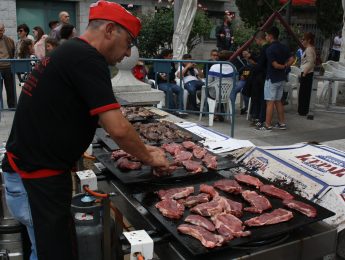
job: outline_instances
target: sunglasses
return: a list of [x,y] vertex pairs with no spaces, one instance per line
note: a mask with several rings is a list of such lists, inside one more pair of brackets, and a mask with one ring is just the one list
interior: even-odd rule
[[16,32],[23,32],[25,30],[21,29]]

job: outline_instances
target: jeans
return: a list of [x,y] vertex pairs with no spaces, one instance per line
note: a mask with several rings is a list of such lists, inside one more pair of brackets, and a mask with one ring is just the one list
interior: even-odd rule
[[186,83],[185,83],[184,87],[189,93],[189,99],[191,106],[193,110],[197,110],[196,99],[196,94],[197,90],[201,90],[201,89],[204,84],[202,81],[198,80],[193,80]]
[[168,104],[168,108],[170,109],[174,109],[177,108],[177,106],[175,106],[173,92],[177,97],[178,99],[178,108],[181,110],[183,109],[183,89],[179,86],[173,83],[161,83],[159,84],[158,85],[158,89],[164,91],[167,97]]
[[31,250],[30,260],[37,260],[37,254],[33,224],[32,216],[27,193],[21,178],[18,173],[10,173],[2,172],[4,181],[6,202],[8,207],[9,211],[15,219],[25,225],[27,229],[30,239],[32,245]]
[[[235,86],[233,88],[230,94],[230,99],[233,104],[235,104],[237,94],[242,91],[243,87],[244,87],[246,82],[243,80],[239,80]],[[245,106],[245,110],[247,110],[249,101],[249,97],[242,95],[244,100]]]

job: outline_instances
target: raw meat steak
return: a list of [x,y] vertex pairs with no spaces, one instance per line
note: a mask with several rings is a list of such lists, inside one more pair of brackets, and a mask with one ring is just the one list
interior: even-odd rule
[[226,238],[232,239],[230,238],[234,237],[244,237],[249,235],[252,233],[249,231],[243,231],[245,228],[242,221],[236,217],[231,214],[226,213],[222,213],[211,217],[211,219],[215,225],[215,226],[219,233],[220,234]]
[[212,222],[205,218],[199,215],[188,215],[184,221],[195,225],[200,226],[212,232],[215,231],[215,227]]
[[219,194],[214,188],[214,187],[211,186],[206,184],[201,184],[200,187],[200,192],[206,193],[211,195],[212,197],[213,198],[214,198],[220,195]]
[[190,187],[174,188],[166,190],[160,190],[158,191],[158,195],[161,200],[170,199],[180,199],[188,196],[193,193],[194,193],[194,187],[192,186],[188,186]]
[[261,195],[258,195],[255,191],[245,190],[247,191],[243,191],[242,194],[243,198],[247,201],[253,206],[251,207],[244,208],[245,211],[248,211],[254,213],[261,213],[265,210],[272,208],[272,206],[269,200],[265,197]]
[[204,216],[212,216],[218,214],[222,212],[224,207],[224,202],[219,196],[212,200],[212,201],[200,204],[197,205],[192,208],[191,209],[190,211],[201,215]]
[[263,185],[261,186],[260,187],[260,192],[264,193],[273,197],[276,197],[283,200],[285,199],[289,199],[290,200],[294,198],[291,194],[284,190],[278,188],[273,185]]
[[242,209],[243,211],[243,207],[242,203],[237,202],[226,198],[224,198],[224,209],[226,213],[229,213],[237,217],[242,217],[243,214]]
[[283,200],[283,204],[292,209],[294,209],[309,217],[313,217],[312,218],[316,217],[317,213],[317,209],[312,206],[300,201],[292,200]]
[[244,183],[248,185],[255,186],[257,188],[258,188],[264,184],[257,178],[250,175],[244,174],[240,173],[242,174],[239,174],[235,175],[235,179],[239,182]]
[[122,157],[128,157],[129,155],[128,153],[123,150],[120,149],[120,150],[113,151],[111,155],[111,158],[115,160],[117,160]]
[[293,218],[293,216],[292,212],[281,208],[278,208],[269,213],[265,213],[257,217],[252,218],[244,222],[246,226],[259,226],[275,224],[288,221]]
[[206,155],[207,151],[205,148],[199,146],[195,146],[193,149],[193,154],[195,158],[201,159]]
[[213,248],[217,246],[221,246],[224,242],[224,238],[222,236],[214,234],[202,227],[188,224],[182,224],[177,227],[177,228],[179,232],[192,236],[197,239],[202,243],[202,245],[208,248]]
[[160,168],[154,168],[153,171],[153,175],[157,176],[158,177],[167,176],[172,175],[172,174],[177,168],[177,166],[175,165],[170,165],[168,169],[167,170],[163,170]]
[[203,169],[200,162],[195,161],[191,160],[186,160],[188,161],[182,161],[183,166],[187,169],[188,172],[192,173],[196,174],[194,173],[199,173],[203,172]]
[[231,193],[237,194],[242,192],[242,188],[238,183],[236,180],[223,179],[214,183],[213,186],[223,191]]
[[168,144],[164,144],[160,147],[162,148],[169,153],[174,156],[175,155],[179,152],[183,150],[183,149],[182,145],[175,143],[172,143]]
[[117,160],[117,167],[122,170],[136,170],[141,169],[142,164],[139,162],[134,162],[130,161],[126,158],[125,157],[121,157],[121,158]]
[[191,160],[193,156],[194,155],[190,152],[186,151],[179,151],[179,153],[178,151],[176,155],[175,153],[175,160],[174,160],[176,164],[181,165],[183,161]]
[[184,205],[184,206],[188,207],[192,207],[198,204],[204,203],[209,201],[210,197],[210,195],[205,193],[201,193],[195,196],[190,196],[185,199],[182,201],[181,201]]
[[166,199],[156,203],[155,207],[161,212],[163,216],[173,219],[179,219],[184,213],[184,211],[185,207],[181,204],[179,204],[176,200],[172,199]]
[[183,147],[188,150],[193,150],[193,149],[196,145],[196,144],[190,141],[184,141],[182,144]]
[[216,156],[210,155],[212,154],[207,153],[202,160],[205,166],[209,169],[217,170],[217,161]]

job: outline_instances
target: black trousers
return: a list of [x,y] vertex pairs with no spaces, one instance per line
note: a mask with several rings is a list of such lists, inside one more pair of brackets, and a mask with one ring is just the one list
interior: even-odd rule
[[313,77],[313,72],[311,72],[306,75],[303,78],[301,74],[300,82],[300,86],[298,100],[298,113],[303,116],[308,114],[312,87]]
[[[15,97],[14,84],[14,80],[13,75],[10,68],[1,69],[0,67],[0,72],[3,79],[6,91],[8,108],[14,108],[15,106]],[[0,93],[1,96],[3,94],[1,93]]]
[[73,219],[71,213],[72,183],[71,174],[66,172],[66,173],[51,177],[38,179],[23,179],[23,183],[27,192],[33,221],[38,258],[40,260],[72,260],[77,259],[77,248],[75,228]]

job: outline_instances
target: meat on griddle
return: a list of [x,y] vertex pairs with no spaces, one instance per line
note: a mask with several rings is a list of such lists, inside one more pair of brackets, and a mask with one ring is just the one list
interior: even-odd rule
[[118,149],[120,150],[116,150],[112,152],[111,157],[112,159],[117,160],[122,157],[129,157],[130,155],[126,152],[124,150]]
[[193,149],[196,145],[194,142],[190,141],[185,141],[183,142],[182,143],[183,147],[188,150],[193,150]]
[[178,203],[176,200],[172,199],[166,199],[156,203],[155,207],[161,212],[163,216],[173,219],[177,219],[181,218],[184,213],[185,206],[184,208],[183,204]]
[[257,217],[255,217],[245,221],[245,225],[250,226],[257,226],[270,225],[288,221],[293,218],[293,213],[290,211],[280,208],[278,208],[269,213],[265,213]]
[[283,200],[283,204],[288,207],[292,209],[294,209],[309,217],[313,218],[316,217],[317,213],[317,209],[312,206],[300,201],[294,200],[290,199],[292,200]]
[[291,200],[294,198],[291,194],[286,191],[276,187],[273,185],[264,185],[260,186],[260,192],[264,193],[273,197],[275,197],[284,200],[286,199]]
[[226,192],[237,194],[241,193],[242,192],[242,188],[238,183],[236,180],[223,179],[218,181],[213,184],[214,187]]
[[202,160],[202,161],[204,164],[208,169],[217,170],[217,157],[212,155],[208,153],[206,153],[206,154]]
[[202,167],[201,162],[199,162],[191,160],[187,160],[182,162],[183,166],[187,169],[187,171],[194,174],[198,173],[202,173],[203,172],[203,168]]
[[234,201],[230,199],[224,198],[224,202],[223,207],[224,205],[224,211],[227,213],[229,213],[237,217],[242,217],[243,213],[243,204],[239,202]]
[[161,148],[162,148],[167,152],[174,156],[175,155],[176,155],[182,151],[184,150],[184,149],[181,144],[173,143],[166,143],[161,146]]
[[244,208],[244,211],[246,211],[254,213],[261,213],[266,210],[272,208],[272,206],[270,202],[265,196],[259,195],[254,191],[246,190],[242,192],[242,197],[251,204],[252,207],[248,207]]
[[117,167],[122,170],[136,170],[141,169],[142,165],[142,163],[141,162],[137,162],[129,161],[128,158],[124,157],[121,157],[121,158],[117,160]]
[[187,216],[184,221],[194,225],[200,226],[212,232],[215,231],[215,227],[213,223],[204,217],[197,215],[192,214],[188,216]]
[[153,171],[153,175],[158,176],[156,177],[169,176],[173,174],[173,173],[177,168],[177,166],[175,165],[169,165],[168,169],[164,170],[161,168],[154,168]]
[[207,150],[204,148],[199,146],[195,146],[193,149],[193,154],[195,158],[200,159],[204,158],[205,154],[206,156]]
[[223,212],[223,213],[212,216],[211,219],[219,233],[223,236],[228,240],[232,239],[232,237],[243,237],[248,236],[252,233],[249,231],[244,231],[245,227],[242,221],[235,216],[234,215]]
[[193,212],[203,216],[207,216],[207,217],[215,215],[220,213],[223,212],[224,206],[224,201],[218,196],[219,197],[215,197],[212,201],[200,204],[197,205],[192,208],[191,207],[191,212]]
[[263,184],[259,179],[250,175],[244,174],[243,173],[235,175],[235,179],[239,182],[249,185],[254,186],[257,188],[261,188],[259,187],[263,185]]
[[192,236],[200,241],[204,247],[208,248],[212,248],[221,246],[224,242],[224,238],[209,231],[202,227],[188,224],[182,224],[177,227],[177,228],[179,232]]
[[130,121],[136,119],[149,119],[151,118],[156,114],[143,107],[121,107],[120,109],[124,117],[125,117]]
[[191,160],[193,156],[194,155],[190,152],[186,151],[179,151],[175,153],[175,157],[174,162],[179,165],[182,165],[183,160],[184,161]]
[[215,188],[207,184],[201,184],[199,190],[200,188],[200,192],[206,193],[211,195],[212,198],[214,198],[220,195],[219,194],[215,189],[213,189]]
[[189,186],[189,187],[176,188],[172,188],[167,190],[163,190],[163,189],[158,191],[158,195],[161,200],[172,199],[179,199],[187,197],[191,194],[194,193],[194,188],[193,186]]
[[204,203],[209,201],[210,197],[210,195],[205,193],[199,193],[201,194],[189,196],[185,199],[181,199],[181,202],[180,200],[178,201],[182,203],[187,207],[192,207],[198,204]]

